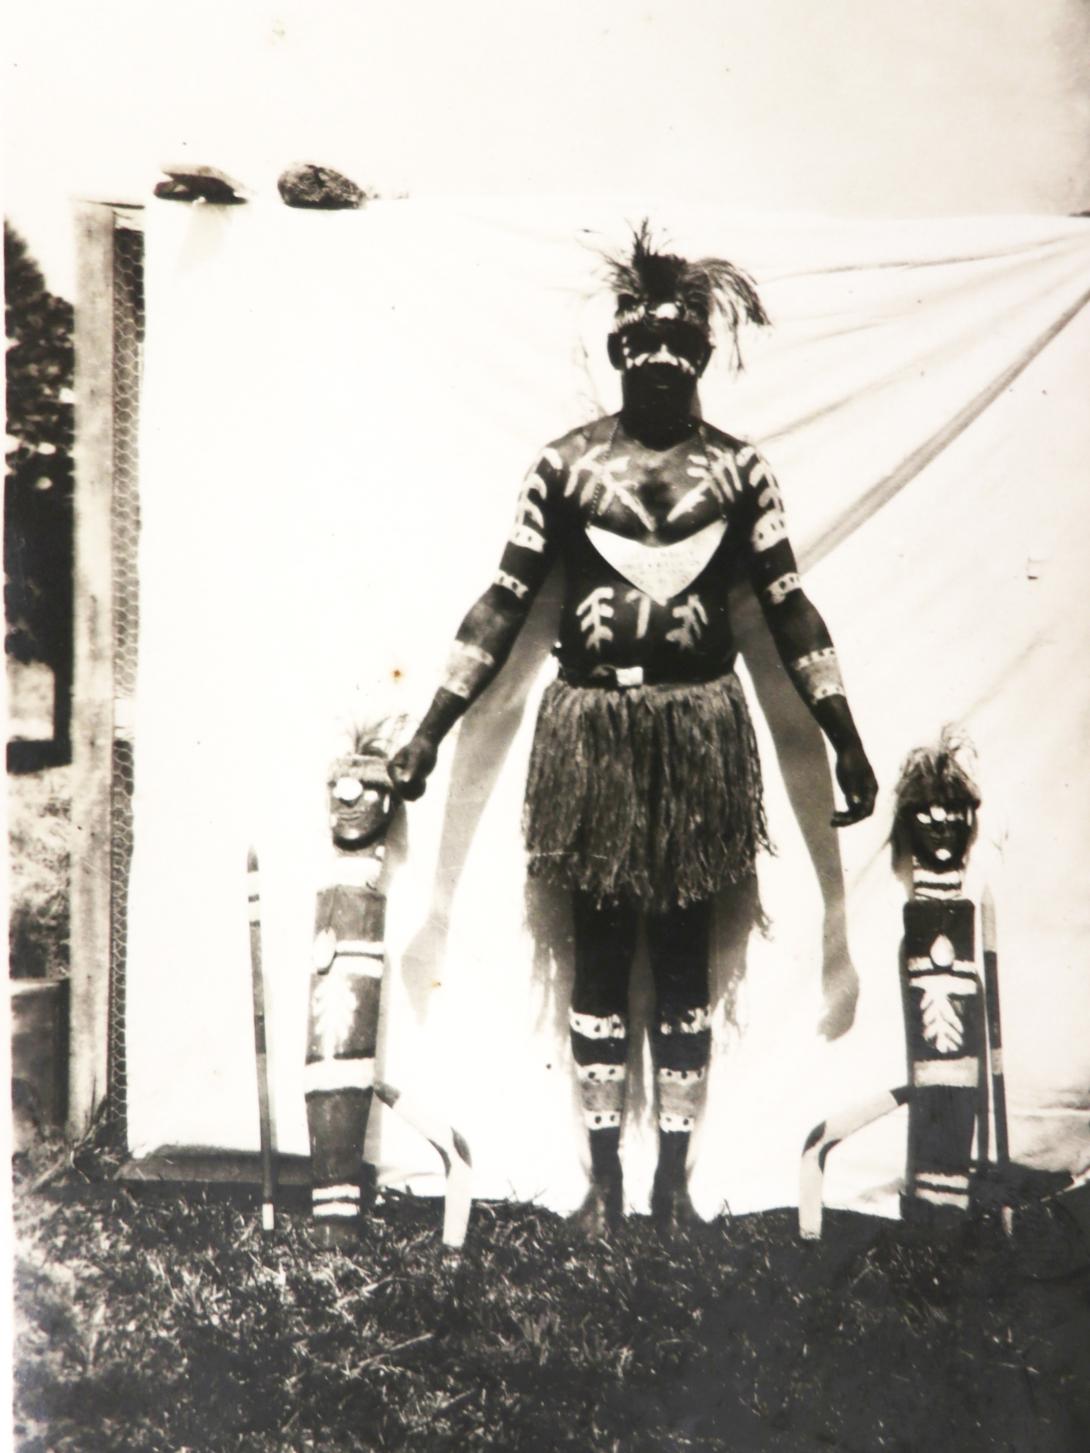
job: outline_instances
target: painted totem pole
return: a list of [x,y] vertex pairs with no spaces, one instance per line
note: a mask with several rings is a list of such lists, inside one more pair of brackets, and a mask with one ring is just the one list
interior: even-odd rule
[[976,962],[975,904],[964,895],[964,872],[976,829],[980,796],[962,761],[967,748],[946,732],[936,748],[915,750],[905,762],[897,786],[893,842],[895,861],[911,863],[911,896],[905,905],[902,975],[911,1088],[906,1184],[901,1211],[906,1219],[933,1219],[944,1211],[965,1212],[969,1208],[974,1131],[979,1130],[983,1158],[988,1112],[987,1098],[984,993]]
[[907,1168],[901,1215],[908,1221],[931,1222],[967,1213],[973,1190],[973,1141],[980,1166],[988,1159],[989,1098],[986,1071],[989,1052],[999,1164],[1007,1162],[1006,1118],[1002,1071],[994,907],[986,891],[981,905],[984,982],[977,968],[974,903],[964,895],[964,873],[976,830],[980,797],[966,764],[971,748],[947,727],[936,746],[914,750],[904,762],[895,792],[895,815],[891,839],[895,870],[910,872],[910,896],[904,907],[901,976],[910,1082],[881,1092],[820,1122],[809,1134],[803,1150],[800,1180],[800,1234],[807,1240],[821,1236],[823,1177],[827,1157],[841,1141],[905,1103],[909,1108]]
[[358,742],[358,753],[335,760],[328,775],[329,817],[333,848],[329,877],[317,895],[304,1080],[313,1177],[312,1197],[319,1238],[329,1244],[343,1244],[357,1237],[364,1143],[373,1093],[376,1042],[385,958],[385,895],[380,888],[385,856],[385,838],[396,806],[387,775],[382,740]]
[[400,722],[386,720],[373,730],[356,733],[355,753],[334,760],[328,777],[328,807],[333,850],[328,878],[317,895],[304,1081],[312,1171],[312,1206],[317,1240],[328,1246],[350,1245],[359,1238],[364,1146],[372,1099],[377,1097],[428,1139],[439,1153],[448,1178],[442,1239],[450,1246],[463,1243],[470,1209],[470,1154],[463,1137],[395,1089],[375,1079],[375,1057],[385,959],[386,896],[382,885],[386,836],[397,805],[386,770],[390,744]]

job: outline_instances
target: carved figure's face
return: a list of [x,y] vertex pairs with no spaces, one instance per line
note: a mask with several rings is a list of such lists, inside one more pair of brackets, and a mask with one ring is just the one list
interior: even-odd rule
[[902,820],[913,855],[925,868],[941,871],[963,869],[967,858],[975,823],[975,809],[971,803],[962,801],[919,804],[905,807]]
[[396,807],[384,757],[350,755],[336,759],[330,769],[328,785],[329,820],[335,845],[344,848],[362,848],[381,840],[388,828]]
[[638,377],[641,385],[655,390],[693,384],[703,374],[712,352],[707,317],[694,311],[682,298],[657,301],[624,293],[619,295],[613,331],[608,341],[610,359],[616,369],[632,377]]

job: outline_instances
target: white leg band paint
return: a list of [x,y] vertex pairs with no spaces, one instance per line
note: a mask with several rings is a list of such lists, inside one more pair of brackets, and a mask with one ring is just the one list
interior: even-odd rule
[[373,1058],[338,1059],[328,1058],[305,1064],[303,1074],[304,1093],[331,1091],[350,1089],[367,1090],[374,1086],[375,1063]]
[[627,1032],[625,1020],[621,1015],[599,1016],[577,1013],[572,1009],[569,1013],[569,1022],[571,1030],[575,1033],[591,1039],[623,1039]]

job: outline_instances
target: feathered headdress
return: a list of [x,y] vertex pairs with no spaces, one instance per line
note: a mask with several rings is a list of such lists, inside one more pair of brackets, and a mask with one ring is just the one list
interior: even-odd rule
[[691,262],[675,254],[661,251],[653,243],[650,222],[646,218],[634,232],[631,255],[604,254],[607,279],[618,300],[618,320],[621,327],[631,313],[633,322],[646,306],[668,301],[679,301],[688,315],[709,327],[715,319],[721,320],[730,336],[734,367],[743,367],[737,333],[744,322],[767,327],[770,322],[750,275],[723,258],[704,258]]
[[[906,818],[914,812],[938,803],[947,806],[979,808],[981,800],[980,792],[971,774],[975,758],[975,750],[969,738],[954,725],[944,726],[937,744],[912,750],[903,761],[894,792],[894,823],[891,838],[895,856],[905,849],[904,829]],[[970,843],[977,833],[975,818]]]

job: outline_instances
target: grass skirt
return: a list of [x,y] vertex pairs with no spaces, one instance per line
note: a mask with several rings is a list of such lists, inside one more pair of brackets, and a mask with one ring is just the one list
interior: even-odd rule
[[699,901],[753,874],[757,850],[768,845],[757,743],[740,683],[732,673],[708,683],[624,688],[579,687],[555,680],[545,691],[539,712],[529,768],[523,823],[531,875],[603,898],[617,898],[657,912]]

